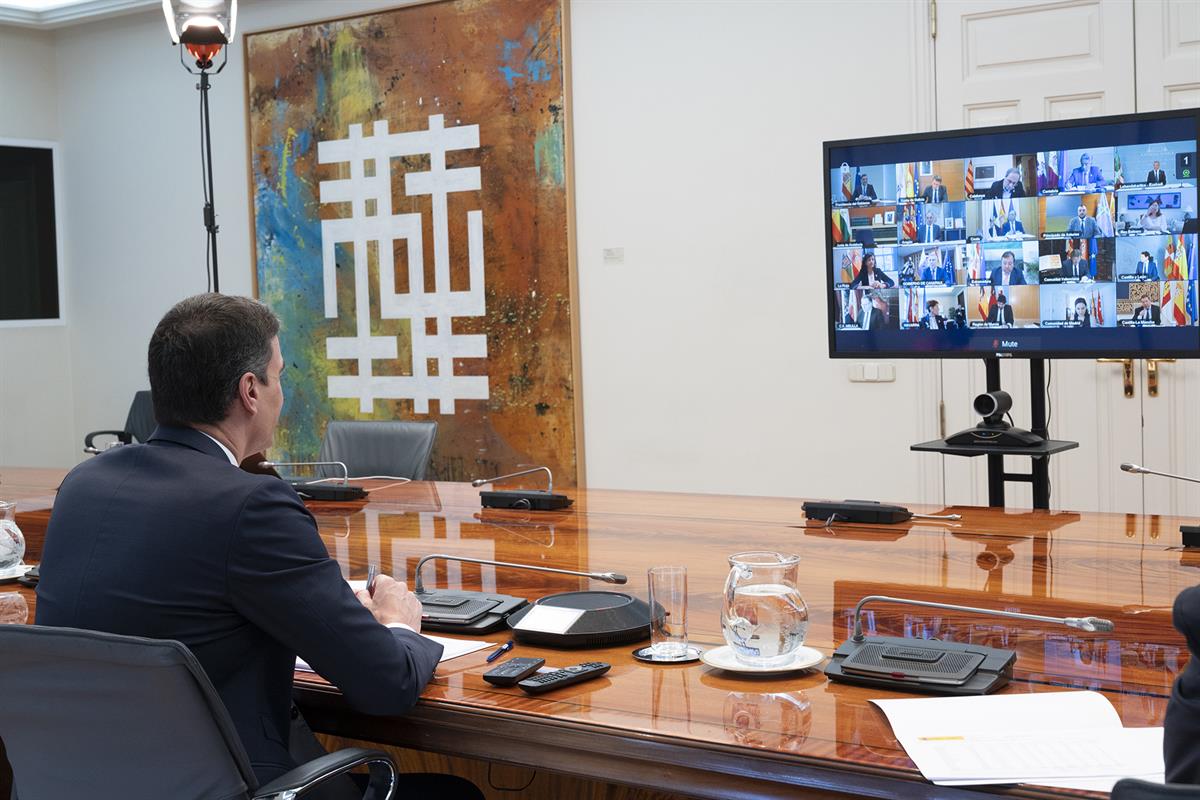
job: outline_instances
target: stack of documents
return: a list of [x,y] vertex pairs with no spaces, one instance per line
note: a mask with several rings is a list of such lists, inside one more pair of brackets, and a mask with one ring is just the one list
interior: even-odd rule
[[1125,776],[1163,783],[1162,728],[1125,728],[1111,703],[1100,693],[1079,691],[920,699],[872,700],[884,713],[905,750],[927,780],[940,785],[966,785],[1008,783],[1026,783],[1108,792],[1114,783]]

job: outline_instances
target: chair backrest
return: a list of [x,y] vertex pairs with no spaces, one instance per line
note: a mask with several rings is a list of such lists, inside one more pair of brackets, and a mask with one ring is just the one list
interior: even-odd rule
[[138,442],[145,443],[156,428],[156,421],[151,394],[150,390],[143,390],[135,393],[124,428],[125,431],[131,433]]
[[1119,781],[1115,784],[1111,794],[1112,800],[1200,800],[1200,786],[1188,784],[1161,784],[1135,779],[1127,778]]
[[[437,422],[397,421],[330,421],[326,429],[319,456],[320,461],[342,461],[348,466],[350,476],[389,475],[424,481],[437,431]],[[324,470],[323,475],[333,475],[330,471]]]
[[85,798],[92,800],[144,800],[247,797],[258,785],[236,731],[221,700],[193,655],[182,643],[67,628],[26,625],[0,625],[0,731],[13,772],[16,799]]

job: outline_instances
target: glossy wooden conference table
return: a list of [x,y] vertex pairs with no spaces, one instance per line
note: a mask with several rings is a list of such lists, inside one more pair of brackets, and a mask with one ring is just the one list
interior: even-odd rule
[[[800,500],[582,490],[568,512],[536,513],[481,510],[477,491],[463,484],[418,483],[379,490],[365,503],[312,505],[322,536],[348,578],[364,578],[368,561],[411,583],[416,560],[432,551],[582,570],[617,571],[630,575],[628,590],[644,597],[647,566],[684,563],[689,569],[689,627],[694,644],[720,646],[719,610],[728,554],[757,548],[801,554],[801,589],[811,612],[808,644],[828,653],[848,636],[853,606],[865,594],[891,594],[1058,616],[1098,615],[1115,621],[1115,632],[1093,635],[1062,627],[898,606],[875,605],[867,614],[867,627],[882,635],[925,635],[1013,648],[1019,653],[1011,693],[1090,687],[1106,693],[1128,726],[1161,725],[1172,680],[1189,658],[1183,640],[1171,627],[1169,607],[1178,591],[1198,581],[1200,558],[1178,547],[1178,520],[1156,517],[954,508],[965,517],[959,524],[805,526]],[[607,677],[535,697],[484,683],[485,651],[443,663],[415,712],[402,719],[376,718],[350,712],[335,689],[311,676],[297,675],[298,698],[315,728],[339,736],[515,764],[708,798],[797,797],[823,790],[878,797],[969,797],[985,792],[1024,797],[1070,797],[1081,793],[1026,786],[963,790],[924,783],[869,698],[902,695],[830,683],[819,670],[778,678],[744,678],[698,664],[664,667],[635,662],[629,644],[602,650],[566,651],[518,645],[512,655],[544,657],[550,667],[597,659],[613,664]],[[494,590],[531,598],[583,588],[612,588],[583,579],[435,561],[425,567],[426,586]],[[35,549],[49,504],[32,486],[19,518]],[[0,498],[14,482],[0,469]]]

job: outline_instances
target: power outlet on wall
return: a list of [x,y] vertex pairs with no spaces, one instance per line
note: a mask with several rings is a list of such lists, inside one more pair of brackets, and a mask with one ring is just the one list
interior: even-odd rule
[[895,369],[894,364],[874,362],[856,362],[849,365],[849,381],[854,382],[895,382]]
[[603,248],[603,262],[607,265],[623,264],[625,260],[624,249],[620,247]]

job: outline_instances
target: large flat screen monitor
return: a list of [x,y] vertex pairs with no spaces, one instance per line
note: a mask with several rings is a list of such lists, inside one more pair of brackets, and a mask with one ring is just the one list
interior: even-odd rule
[[830,354],[834,357],[1194,357],[1200,354],[1200,311],[1197,294],[1197,144],[1200,110],[1181,111],[830,142],[824,144]]

